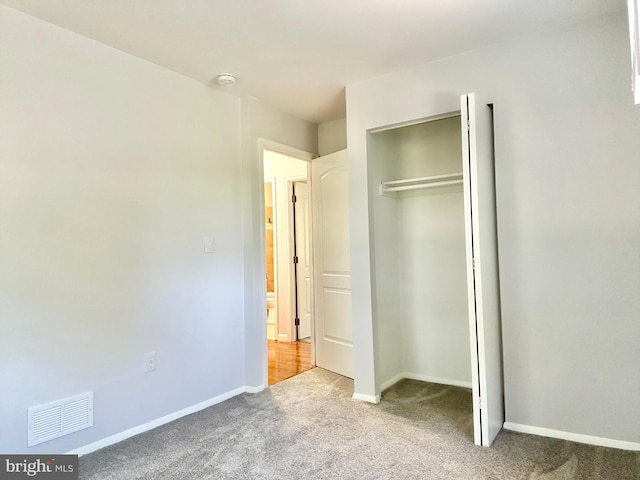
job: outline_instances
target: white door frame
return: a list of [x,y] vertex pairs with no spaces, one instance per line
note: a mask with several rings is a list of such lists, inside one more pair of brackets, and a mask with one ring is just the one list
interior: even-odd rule
[[[262,172],[262,177],[264,177],[264,154],[266,150],[283,154],[309,163],[318,155],[264,138],[258,138],[259,160],[260,171]],[[264,272],[265,284],[265,288],[260,291],[253,292],[254,298],[266,304],[266,240],[265,235],[261,235],[261,264]],[[264,191],[264,180],[261,184],[262,192],[258,195],[259,207],[259,211],[264,212],[265,208]],[[264,363],[264,379],[263,384],[268,387],[268,362]],[[314,339],[312,334],[311,351],[311,362],[315,365],[315,356]],[[309,187],[309,192],[311,192],[312,187],[309,174],[307,174],[307,179]],[[267,341],[266,332],[266,324],[264,330],[265,345]],[[291,268],[291,276],[294,269]]]

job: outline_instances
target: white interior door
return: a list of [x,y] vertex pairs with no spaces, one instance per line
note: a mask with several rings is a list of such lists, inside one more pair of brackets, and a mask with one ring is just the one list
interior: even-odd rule
[[471,346],[474,425],[474,443],[489,447],[504,424],[502,352],[496,221],[493,143],[493,114],[491,108],[474,94],[461,96],[463,151],[463,179],[465,204],[467,271]]
[[332,154],[315,159],[311,162],[312,180],[312,208],[314,271],[314,305],[316,365],[348,377],[353,378],[353,362],[351,300],[351,273],[349,243],[348,185],[347,151],[343,150]]
[[311,327],[312,323],[311,316],[311,265],[310,242],[309,207],[308,185],[306,181],[298,181],[293,183],[295,200],[294,205],[295,229],[295,255],[297,258],[296,271],[297,269],[296,278],[297,312],[299,325],[298,328],[298,340],[303,339],[308,339],[311,335]]

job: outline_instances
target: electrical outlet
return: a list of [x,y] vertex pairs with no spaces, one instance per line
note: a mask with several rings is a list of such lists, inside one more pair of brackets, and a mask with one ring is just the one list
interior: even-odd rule
[[155,371],[157,368],[157,356],[155,351],[145,353],[144,358],[145,372],[148,373]]

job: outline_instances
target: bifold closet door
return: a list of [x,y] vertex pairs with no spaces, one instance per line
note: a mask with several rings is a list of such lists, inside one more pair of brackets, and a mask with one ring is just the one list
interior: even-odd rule
[[467,272],[472,366],[473,412],[474,418],[474,443],[489,447],[504,424],[504,415],[501,328],[496,223],[493,139],[493,108],[473,93],[461,96],[461,109],[463,157],[463,176]]
[[351,275],[349,241],[349,203],[347,151],[343,150],[335,153],[314,159],[311,163],[312,181],[311,187],[312,203],[313,256],[315,341],[316,365],[353,379],[353,357],[351,295]]

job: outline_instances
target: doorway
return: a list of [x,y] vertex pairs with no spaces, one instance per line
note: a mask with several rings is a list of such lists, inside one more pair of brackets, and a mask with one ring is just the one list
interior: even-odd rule
[[310,237],[309,187],[308,176],[310,155],[294,154],[285,147],[263,148],[264,183],[265,189],[265,233],[267,288],[267,302],[268,384],[273,384],[301,373],[314,367],[313,350],[312,279],[311,274],[312,270]]

